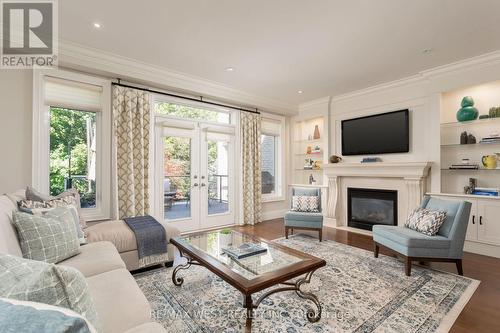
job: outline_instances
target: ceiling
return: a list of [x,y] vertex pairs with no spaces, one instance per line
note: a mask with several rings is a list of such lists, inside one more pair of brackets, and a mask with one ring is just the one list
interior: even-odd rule
[[[213,81],[245,92],[295,105],[324,96],[333,96],[415,74],[423,70],[500,49],[500,1],[496,0],[302,0],[185,0],[181,1],[163,0],[134,1],[130,0],[100,0],[68,1],[59,1],[59,34],[62,39]],[[102,24],[100,30],[94,27],[95,22]],[[227,72],[226,67],[233,67],[235,71]]]

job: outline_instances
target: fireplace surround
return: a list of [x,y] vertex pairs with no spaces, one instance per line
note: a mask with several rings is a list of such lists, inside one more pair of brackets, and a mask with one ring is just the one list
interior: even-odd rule
[[378,224],[396,226],[398,219],[398,194],[396,190],[386,190],[369,188],[353,188],[349,187],[347,192],[348,208],[348,226],[372,231],[373,225]]

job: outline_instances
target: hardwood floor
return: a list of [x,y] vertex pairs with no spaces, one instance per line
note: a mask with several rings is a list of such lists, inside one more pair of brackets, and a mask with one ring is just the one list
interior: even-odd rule
[[[456,333],[469,332],[500,332],[500,259],[465,252],[463,262],[464,276],[476,279],[481,281],[480,285],[454,324],[450,332]],[[333,240],[345,244],[368,250],[373,252],[373,242],[371,236],[364,235],[325,227],[323,230],[323,240]],[[235,229],[267,239],[271,240],[284,236],[284,230],[283,219],[277,219],[266,221],[254,226],[235,227]],[[430,267],[456,274],[456,266],[452,263],[429,263]],[[395,256],[393,254],[381,249],[380,254]],[[300,231],[302,233],[310,233],[317,238],[318,232]],[[402,269],[401,274],[405,274]]]

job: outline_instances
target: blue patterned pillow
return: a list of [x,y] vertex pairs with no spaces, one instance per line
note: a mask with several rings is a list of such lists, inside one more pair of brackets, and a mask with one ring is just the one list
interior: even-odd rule
[[410,214],[407,219],[405,223],[405,227],[411,229],[429,236],[435,236],[444,222],[446,217],[446,212],[444,211],[431,210],[423,208],[415,208]]

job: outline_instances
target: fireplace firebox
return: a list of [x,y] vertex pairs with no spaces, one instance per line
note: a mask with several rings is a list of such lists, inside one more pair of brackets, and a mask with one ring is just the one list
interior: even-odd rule
[[385,225],[397,225],[397,191],[391,190],[368,189],[360,188],[348,188],[348,226],[372,231],[373,226],[378,224]]

